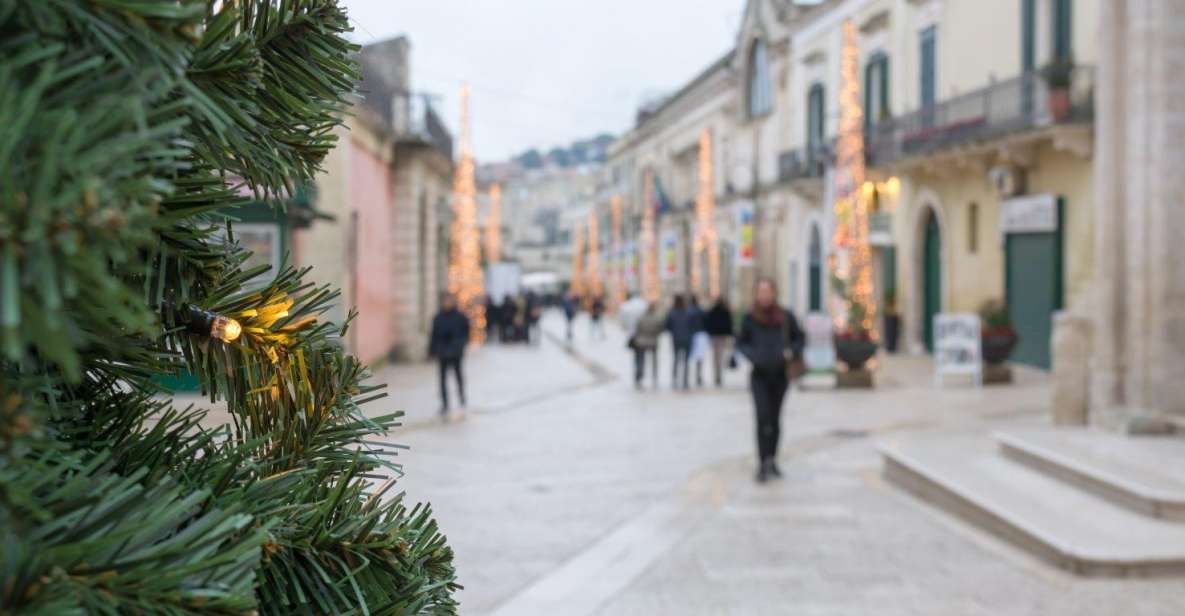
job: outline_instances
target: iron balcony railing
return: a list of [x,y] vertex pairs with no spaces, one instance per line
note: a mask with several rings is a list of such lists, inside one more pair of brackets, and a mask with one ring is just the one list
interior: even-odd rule
[[811,147],[811,146],[785,151],[778,155],[778,176],[780,182],[790,182],[802,179],[815,179],[823,177],[826,166],[832,163],[834,149],[834,139],[826,145]]
[[1058,108],[1044,79],[1036,72],[1030,72],[898,117],[882,121],[871,127],[866,137],[866,154],[869,165],[879,165],[1019,132],[1069,122],[1088,122],[1093,120],[1094,75],[1091,67],[1080,66],[1074,69],[1066,107]]
[[394,97],[392,113],[392,128],[399,139],[407,139],[424,143],[436,149],[448,158],[452,159],[453,143],[451,135],[437,114],[427,97],[407,94]]

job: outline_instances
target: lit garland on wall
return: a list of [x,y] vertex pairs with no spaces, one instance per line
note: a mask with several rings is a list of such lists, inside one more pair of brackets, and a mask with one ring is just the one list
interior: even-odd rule
[[[863,113],[860,100],[860,86],[858,76],[858,49],[855,25],[849,20],[844,22],[841,64],[840,118],[835,175],[836,201],[834,205],[835,227],[833,238],[834,251],[830,259],[832,274],[843,283],[844,293],[836,317],[841,325],[850,324],[869,332],[873,339],[877,337],[874,326],[877,309],[873,287],[871,251],[868,240],[868,200],[864,196],[862,188],[865,176],[864,155]],[[851,319],[858,319],[858,323],[851,323]]]
[[588,214],[588,251],[587,262],[588,291],[591,297],[598,297],[602,295],[604,289],[600,269],[599,228],[597,212],[595,208]]
[[496,183],[489,188],[489,197],[490,205],[486,220],[485,233],[486,263],[495,263],[501,261],[501,186]]
[[448,275],[448,289],[456,298],[458,307],[470,320],[471,342],[480,343],[484,341],[486,326],[483,297],[484,289],[483,273],[481,267],[481,245],[477,221],[476,190],[473,159],[470,144],[469,109],[469,89],[467,84],[463,84],[460,93],[461,116],[460,121],[460,160],[455,170]]
[[642,238],[642,278],[643,296],[649,301],[659,301],[661,294],[658,275],[657,243],[655,225],[655,214],[653,204],[653,179],[651,171],[647,170],[644,175],[643,219],[641,232]]
[[701,133],[699,143],[699,189],[696,201],[696,209],[697,231],[694,244],[694,256],[692,260],[692,289],[696,294],[702,290],[701,256],[706,249],[708,256],[708,293],[710,298],[718,298],[720,290],[719,249],[715,224],[714,177],[711,140],[709,131],[705,128]]
[[612,249],[614,257],[615,269],[611,274],[612,278],[612,299],[615,306],[619,305],[625,301],[626,288],[625,271],[627,266],[625,256],[622,251],[622,201],[620,196],[614,196],[611,201]]
[[578,298],[583,298],[585,293],[583,259],[583,234],[581,225],[577,224],[573,226],[572,235],[573,242],[572,261],[572,271],[570,289],[571,294]]

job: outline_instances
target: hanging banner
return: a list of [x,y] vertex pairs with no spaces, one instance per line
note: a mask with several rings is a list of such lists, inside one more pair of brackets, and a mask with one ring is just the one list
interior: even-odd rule
[[739,233],[736,256],[736,266],[752,266],[754,257],[755,211],[753,203],[741,203],[736,205],[737,228]]
[[675,278],[677,274],[677,251],[678,237],[676,232],[668,230],[662,233],[661,248],[661,278],[664,280],[670,280]]

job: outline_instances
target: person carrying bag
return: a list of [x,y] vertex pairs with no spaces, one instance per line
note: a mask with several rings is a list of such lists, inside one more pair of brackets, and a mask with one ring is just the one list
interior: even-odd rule
[[780,437],[780,422],[781,408],[792,377],[791,368],[794,359],[802,354],[805,337],[793,314],[778,305],[775,282],[762,278],[756,283],[752,310],[744,317],[736,348],[751,362],[750,386],[755,412],[756,435],[759,463],[756,479],[761,484],[773,477],[780,478],[782,474],[776,462],[778,442]]

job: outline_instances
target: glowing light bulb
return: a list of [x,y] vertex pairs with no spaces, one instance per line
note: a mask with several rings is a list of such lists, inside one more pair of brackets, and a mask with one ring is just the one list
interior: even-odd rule
[[227,343],[233,342],[239,338],[242,332],[242,328],[239,322],[233,318],[217,315],[212,319],[212,323],[209,334],[212,337]]

